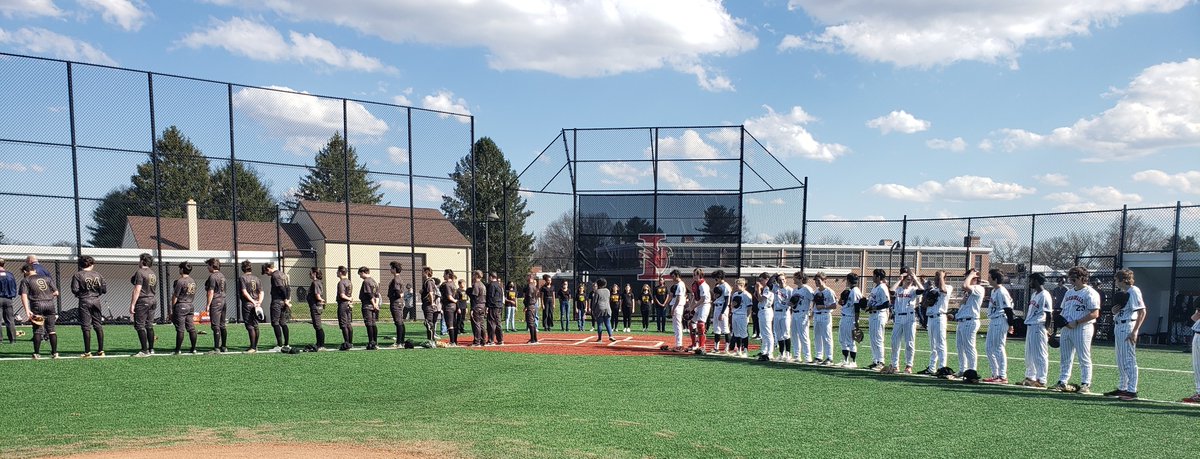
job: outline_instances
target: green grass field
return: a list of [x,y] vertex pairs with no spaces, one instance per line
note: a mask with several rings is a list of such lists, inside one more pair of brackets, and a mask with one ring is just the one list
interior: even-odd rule
[[[1194,457],[1200,449],[1200,407],[1146,402],[1129,402],[992,385],[969,385],[927,378],[880,375],[871,372],[688,356],[594,356],[546,355],[454,349],[240,355],[0,362],[0,376],[8,388],[8,416],[0,416],[0,457],[18,457],[196,441],[244,442],[277,441],[384,443],[431,440],[470,457],[799,457],[813,456],[872,457],[963,456],[1000,457],[1068,455],[1163,457]],[[1142,370],[1142,396],[1170,401],[1191,394],[1190,356],[1177,349],[1144,349],[1139,354]],[[108,328],[109,354],[132,351],[137,339],[128,325]],[[60,327],[64,355],[77,353],[80,343],[78,327]],[[1105,391],[1115,384],[1115,369],[1099,365],[1094,387]],[[31,343],[0,344],[0,357],[27,356]],[[292,325],[294,343],[311,343],[314,332],[307,324]],[[245,330],[236,324],[230,328],[231,349],[245,347]],[[160,352],[174,343],[172,326],[158,326]],[[1110,346],[1095,347],[1095,362],[1110,366],[1114,355]],[[1024,342],[1011,340],[1009,357],[1020,358]],[[1024,362],[1012,360],[1009,375],[1020,378]],[[263,327],[263,347],[274,343],[269,327]],[[339,341],[335,327],[326,327],[330,341]],[[421,326],[411,323],[410,332],[422,336]],[[211,346],[211,336],[200,337],[202,347]],[[391,335],[391,324],[381,326],[382,335]],[[929,347],[922,334],[917,349]],[[918,367],[929,354],[917,353]],[[365,341],[361,328],[355,341]]]

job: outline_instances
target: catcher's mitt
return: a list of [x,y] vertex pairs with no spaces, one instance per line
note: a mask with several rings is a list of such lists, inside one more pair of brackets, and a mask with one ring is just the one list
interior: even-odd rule
[[30,321],[32,325],[40,326],[44,325],[45,321],[45,317],[41,315],[35,314],[30,317]]
[[856,343],[860,343],[864,340],[864,335],[861,328],[855,327],[852,332],[852,338]]

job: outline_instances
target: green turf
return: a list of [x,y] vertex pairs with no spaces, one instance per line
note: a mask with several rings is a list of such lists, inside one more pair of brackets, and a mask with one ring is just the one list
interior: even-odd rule
[[[138,438],[146,444],[188,437],[198,431],[232,442],[262,438],[311,441],[372,441],[435,440],[453,443],[470,455],[482,457],[662,457],[961,456],[1008,457],[1068,454],[1062,445],[1080,445],[1093,456],[1192,457],[1200,448],[1200,407],[1128,402],[989,385],[969,385],[926,378],[887,376],[867,372],[773,364],[719,358],[538,355],[454,349],[284,355],[272,354],[121,359],[0,362],[0,378],[8,382],[11,414],[0,418],[0,458],[113,447],[113,438]],[[1176,399],[1191,392],[1191,374],[1143,371],[1143,397]],[[1141,358],[1159,368],[1189,370],[1190,357],[1178,350],[1141,349]],[[137,342],[129,326],[114,326],[109,329],[112,350]],[[1114,369],[1099,367],[1095,385],[1102,390],[1116,381]],[[312,342],[312,327],[292,325],[296,342]],[[245,346],[245,331],[238,326],[230,328],[231,347]],[[63,327],[65,346],[78,346],[78,327]],[[1111,347],[1095,348],[1096,363],[1111,364]],[[161,339],[173,339],[170,326],[159,326]],[[1012,341],[1010,356],[1019,356],[1021,341]],[[1019,375],[1024,364],[1014,360],[1010,374]],[[21,342],[16,356],[26,354],[30,343]],[[271,341],[269,327],[264,327],[264,345]],[[6,355],[14,346],[0,345]],[[389,336],[391,324],[380,327]]]

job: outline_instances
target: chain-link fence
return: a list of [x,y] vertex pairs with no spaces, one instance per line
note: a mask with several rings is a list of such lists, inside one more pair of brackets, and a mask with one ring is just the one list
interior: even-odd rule
[[[288,275],[293,301],[302,305],[311,288],[310,273],[318,273],[326,302],[334,303],[338,266],[347,267],[357,295],[360,267],[367,267],[387,297],[392,261],[402,268],[398,285],[419,287],[421,266],[452,270],[461,280],[484,261],[474,246],[485,217],[470,211],[442,211],[445,201],[460,201],[450,209],[474,209],[475,195],[456,193],[456,188],[474,189],[474,120],[473,116],[390,104],[310,94],[283,87],[259,87],[83,63],[0,53],[0,209],[0,254],[10,271],[18,271],[28,255],[38,258],[62,291],[58,301],[63,323],[74,320],[77,302],[68,290],[79,256],[94,256],[97,270],[108,279],[109,292],[102,315],[115,322],[128,321],[131,276],[140,253],[152,253],[159,283],[160,320],[166,319],[170,280],[178,277],[178,263],[189,261],[200,284],[208,278],[203,261],[215,257],[229,283],[227,303],[235,303],[239,262],[250,261],[257,276],[263,263],[273,262]],[[307,316],[308,307],[293,307],[294,316]],[[203,295],[198,295],[197,310],[206,311]]]

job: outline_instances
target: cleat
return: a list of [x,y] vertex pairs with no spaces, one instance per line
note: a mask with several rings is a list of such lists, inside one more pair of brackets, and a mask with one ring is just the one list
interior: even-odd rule
[[858,368],[856,362],[852,361],[848,362],[844,365],[844,368],[850,369],[854,369]]
[[1091,394],[1090,388],[1090,384],[1081,384],[1073,387],[1075,387],[1076,388],[1075,392],[1082,394]]
[[149,357],[150,354],[144,351],[141,351],[136,354],[132,356],[135,357],[142,358],[145,357]]
[[1066,385],[1063,381],[1059,381],[1054,385],[1048,388],[1049,390],[1057,392],[1067,392],[1068,389]]
[[1125,394],[1125,391],[1118,389],[1110,391],[1109,391],[1102,394],[1103,396],[1108,397],[1117,397],[1121,396]]
[[926,367],[926,368],[918,372],[917,373],[917,374],[924,375],[930,375],[934,374],[932,367]]
[[84,359],[88,359],[92,357],[92,354],[89,352],[85,352],[79,356],[79,358]]
[[1191,396],[1181,399],[1181,403],[1200,404],[1200,393],[1197,393]]
[[1125,393],[1120,396],[1119,397],[1120,400],[1127,401],[1131,401],[1139,399],[1136,392],[1130,392],[1126,391]]
[[32,360],[40,360],[42,357],[38,354],[32,354]]
[[96,354],[97,357],[105,357],[106,355],[104,351],[98,351]]

